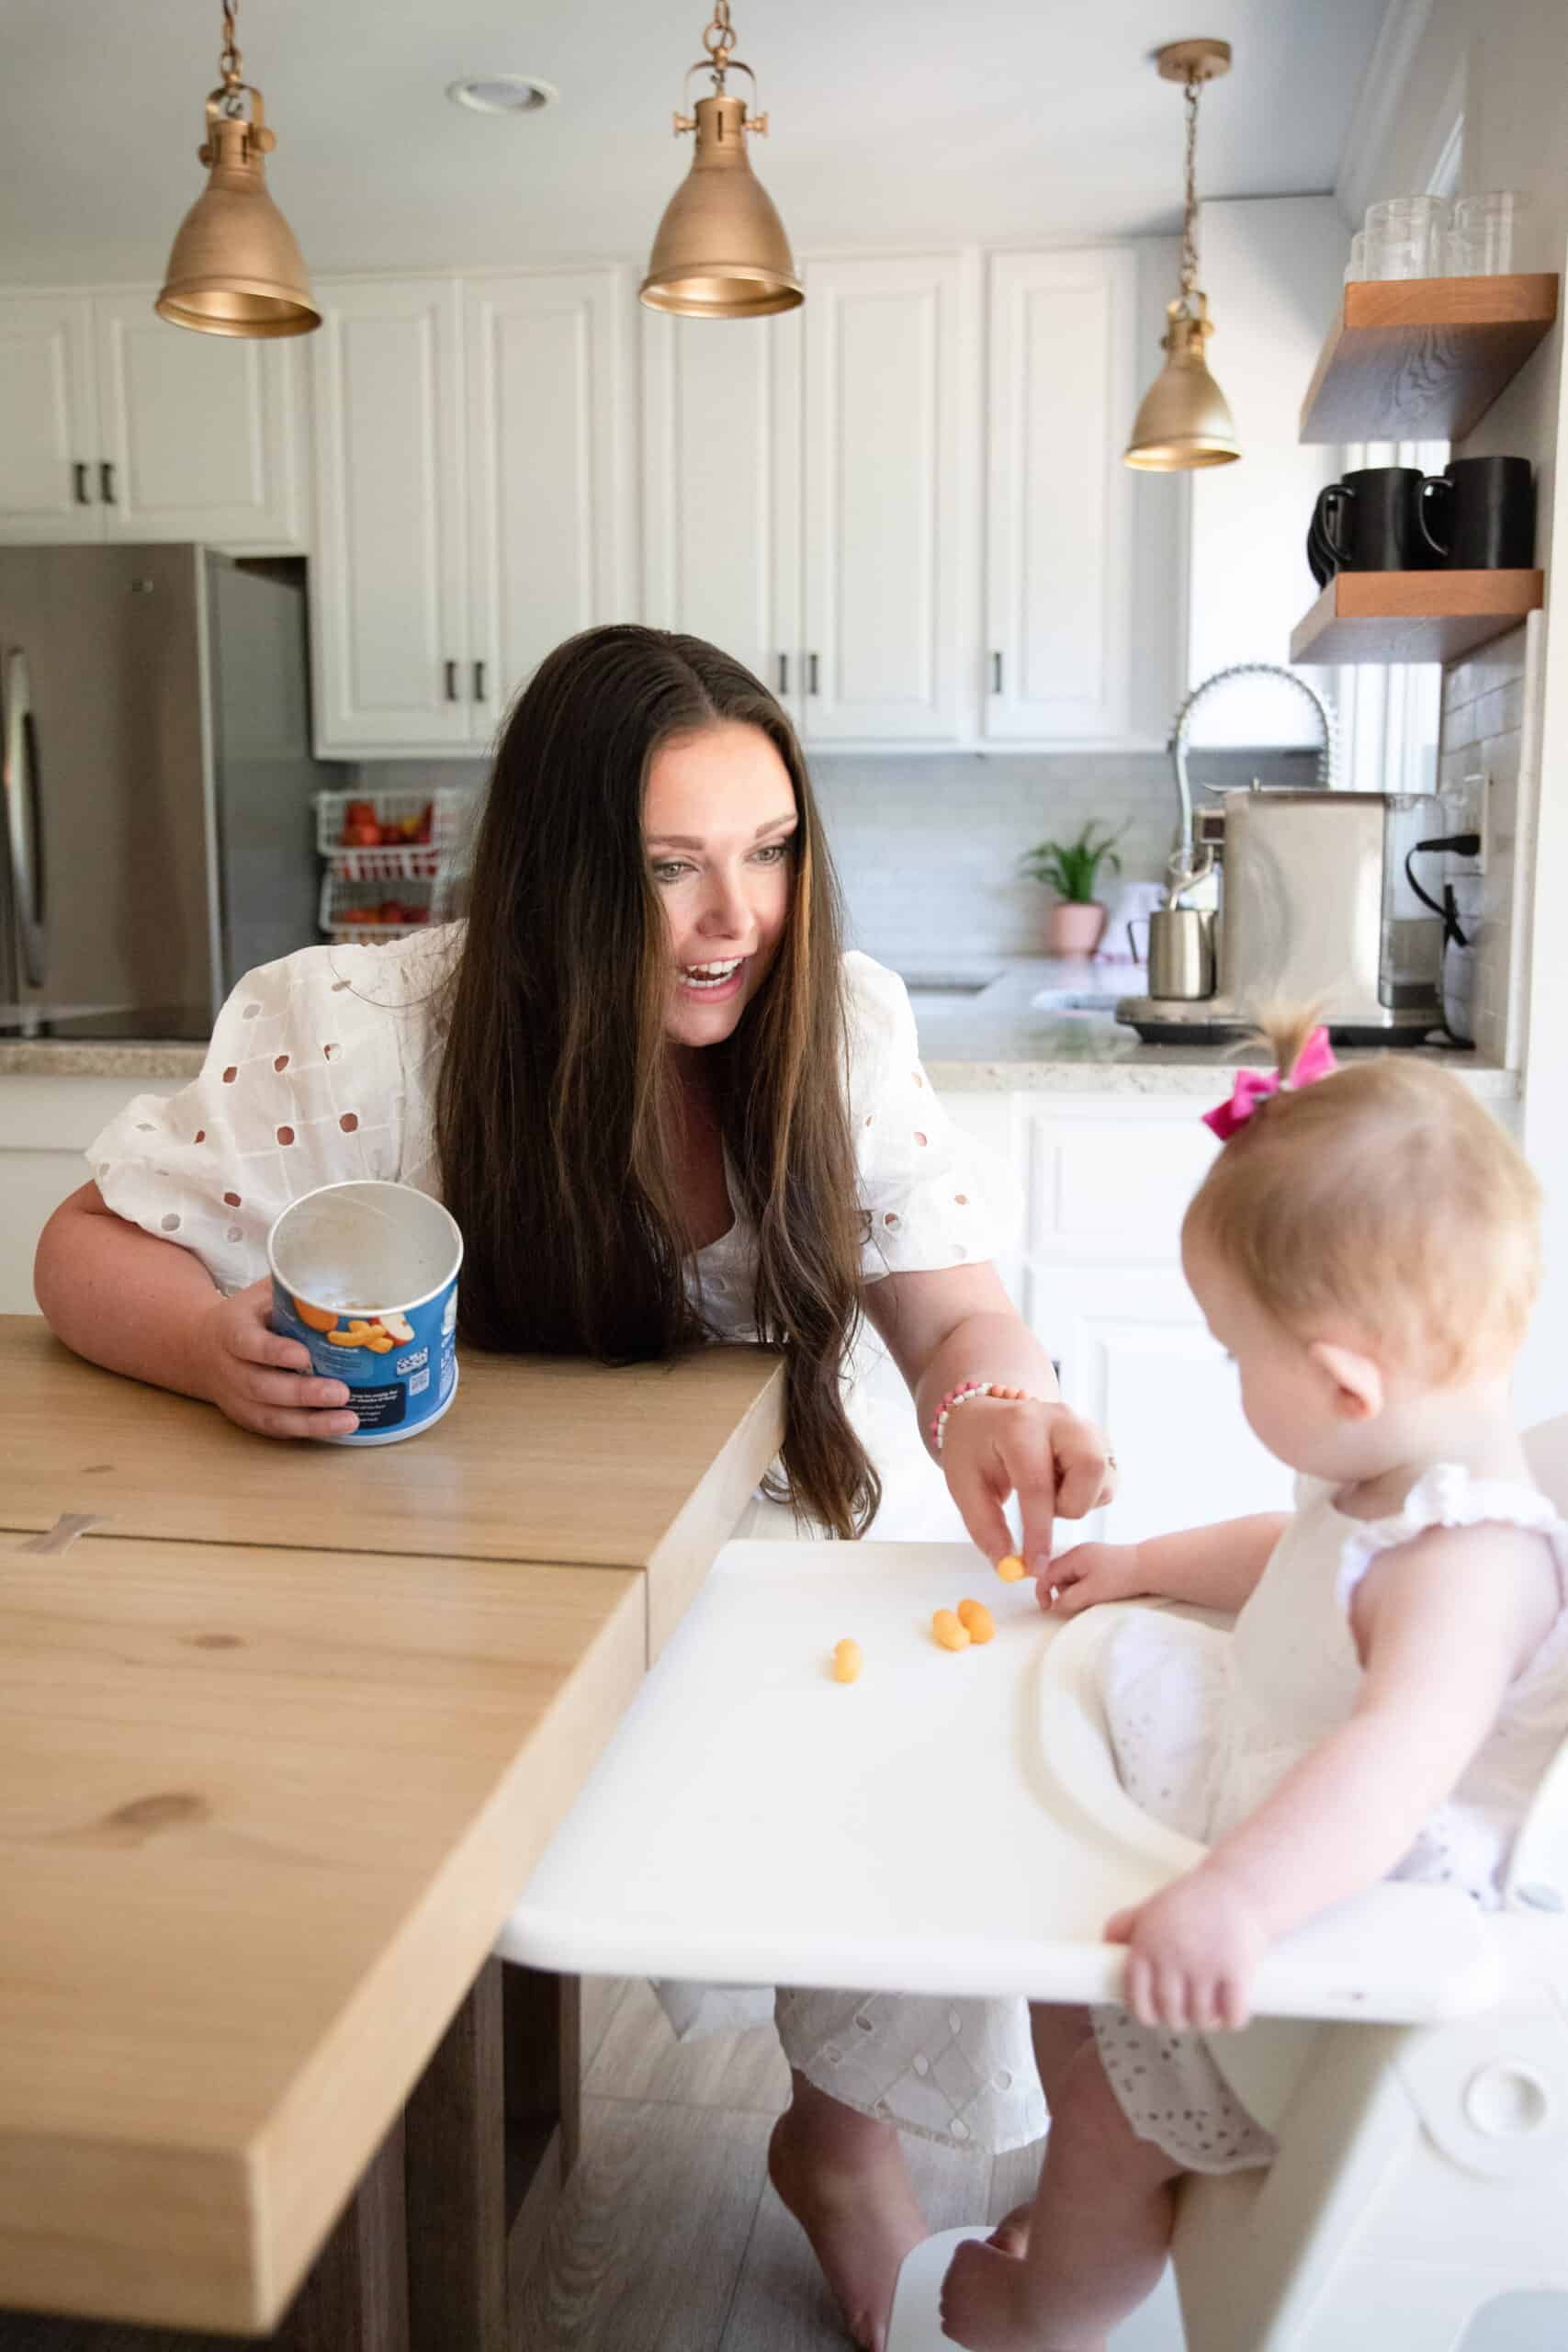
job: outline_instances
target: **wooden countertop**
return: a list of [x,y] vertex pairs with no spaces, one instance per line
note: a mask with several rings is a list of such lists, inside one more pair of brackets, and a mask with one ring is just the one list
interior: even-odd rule
[[669,1363],[611,1369],[589,1363],[461,1354],[458,1395],[440,1423],[400,1444],[367,1448],[266,1440],[237,1429],[209,1406],[101,1371],[62,1347],[39,1317],[0,1317],[0,1527],[45,1531],[63,1514],[91,1514],[116,1535],[632,1567],[649,1572],[649,1657],[658,1655],[777,1449],[782,1432],[784,1372],[777,1357],[751,1347],[708,1348]]
[[0,2303],[151,2324],[260,2333],[274,2325],[485,1958],[525,1877],[778,1447],[783,1368],[764,1351],[729,1348],[629,1370],[464,1355],[459,1396],[441,1423],[402,1445],[368,1449],[280,1444],[240,1432],[209,1408],[107,1374],[71,1356],[34,1317],[0,1317]]
[[6,1887],[0,1956],[0,2302],[217,2330],[272,2326],[492,1944],[502,1919],[644,1673],[643,1577],[630,1571],[86,1537],[53,1555],[0,1537],[0,1862]]

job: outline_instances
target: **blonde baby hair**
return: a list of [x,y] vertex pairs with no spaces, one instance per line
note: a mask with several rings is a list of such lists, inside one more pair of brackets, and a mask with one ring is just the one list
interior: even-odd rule
[[1443,1385],[1508,1363],[1521,1342],[1539,1284],[1540,1186],[1509,1136],[1453,1073],[1410,1053],[1388,1054],[1292,1089],[1289,1081],[1317,1020],[1314,1010],[1270,1007],[1259,1016],[1260,1035],[1274,1054],[1282,1091],[1262,1098],[1219,1154],[1188,1209],[1182,1234],[1215,1254],[1280,1323],[1307,1339],[1347,1320],[1378,1350]]

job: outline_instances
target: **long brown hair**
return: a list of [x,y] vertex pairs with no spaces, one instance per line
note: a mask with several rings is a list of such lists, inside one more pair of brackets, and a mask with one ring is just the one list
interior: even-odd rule
[[683,1281],[693,1253],[671,1146],[679,1075],[665,1033],[670,954],[666,919],[643,849],[642,809],[649,762],[665,741],[724,722],[754,726],[788,770],[798,816],[788,917],[771,970],[728,1040],[707,1049],[736,1205],[758,1234],[754,1320],[761,1339],[783,1350],[787,1373],[784,1466],[795,1505],[843,1537],[862,1531],[881,1496],[875,1472],[844,1415],[839,1378],[861,1315],[863,1225],[845,1098],[845,1033],[839,894],[798,742],[784,709],[742,664],[699,639],[623,624],[582,632],[549,654],[513,708],[500,741],[474,852],[466,941],[453,986],[435,1120],[445,1198],[466,1236],[459,1329],[475,1345],[505,1351],[588,1354],[614,1363],[663,1357],[708,1335]]

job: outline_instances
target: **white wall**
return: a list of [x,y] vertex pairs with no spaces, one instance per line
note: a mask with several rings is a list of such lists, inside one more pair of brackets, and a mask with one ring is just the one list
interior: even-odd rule
[[[1239,661],[1286,662],[1292,630],[1317,594],[1303,548],[1317,491],[1339,473],[1339,451],[1299,444],[1299,409],[1341,294],[1348,241],[1338,206],[1331,196],[1206,201],[1200,210],[1200,278],[1215,328],[1208,351],[1213,372],[1230,405],[1243,455],[1239,462],[1193,475],[1188,684]],[[1247,681],[1206,701],[1194,719],[1194,741],[1207,744],[1316,743],[1316,721],[1308,702],[1282,682]],[[1314,668],[1308,682],[1333,696],[1336,673]]]
[[[1339,191],[1348,218],[1357,218],[1370,199],[1426,187],[1446,127],[1457,109],[1465,119],[1461,192],[1524,191],[1532,206],[1518,266],[1563,271],[1568,244],[1568,8],[1562,0],[1393,0],[1350,141]],[[1519,1374],[1520,1415],[1527,1419],[1568,1409],[1568,1092],[1562,1071],[1568,1037],[1568,964],[1558,906],[1568,885],[1568,630],[1551,625],[1550,591],[1540,671],[1539,756],[1530,739],[1537,716],[1527,690],[1520,713],[1527,759],[1539,772],[1533,843],[1521,838],[1517,854],[1530,864],[1529,904],[1515,929],[1517,952],[1525,957],[1523,1140],[1547,1191],[1547,1283]],[[1456,454],[1511,453],[1529,456],[1538,471],[1538,561],[1549,563],[1554,539],[1568,548],[1568,491],[1558,458],[1563,426],[1560,322]]]

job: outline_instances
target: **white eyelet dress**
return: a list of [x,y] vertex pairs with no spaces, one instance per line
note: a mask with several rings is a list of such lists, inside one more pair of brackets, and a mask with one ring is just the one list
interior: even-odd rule
[[[1510,1687],[1499,1716],[1449,1800],[1429,1817],[1392,1878],[1454,1883],[1484,1908],[1497,1908],[1510,1847],[1568,1723],[1568,1527],[1536,1487],[1475,1478],[1460,1465],[1437,1464],[1421,1474],[1398,1513],[1369,1523],[1336,1510],[1331,1486],[1303,1476],[1296,1483],[1296,1512],[1229,1634],[1152,1610],[1126,1623],[1111,1645],[1102,1684],[1106,1714],[1122,1784],[1145,1811],[1185,1834],[1213,1845],[1256,1811],[1304,1754],[1351,1715],[1363,1675],[1349,1619],[1352,1595],[1374,1557],[1432,1529],[1503,1524],[1540,1532],[1552,1547],[1560,1610],[1543,1643]],[[1190,2171],[1223,2173],[1271,2162],[1276,2143],[1230,2090],[1201,2034],[1144,2027],[1119,2007],[1091,2013],[1102,2064],[1133,2129]]]
[[[153,1235],[192,1250],[226,1294],[265,1274],[265,1235],[289,1201],[321,1184],[361,1177],[394,1180],[440,1196],[432,1112],[444,1041],[445,988],[463,943],[460,924],[382,946],[311,947],[246,975],[220,1012],[202,1075],[175,1097],[136,1099],[95,1139],[86,1159],[107,1206]],[[864,1277],[990,1261],[1010,1235],[1020,1210],[1011,1175],[952,1126],[919,1066],[914,1020],[902,981],[867,956],[850,953],[844,966],[849,1032],[848,1096],[866,1227]],[[932,2139],[998,2153],[1038,2138],[1045,2121],[1023,2005],[781,1989],[776,2018],[788,2061],[831,2097]],[[754,1238],[740,1223],[697,1257],[691,1282],[718,1337],[754,1338]],[[769,1995],[669,1984],[660,1991],[678,2032],[720,2030],[766,2014]],[[759,1500],[739,1532],[793,1534],[790,1513]]]

